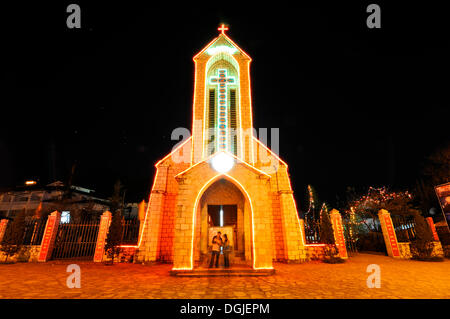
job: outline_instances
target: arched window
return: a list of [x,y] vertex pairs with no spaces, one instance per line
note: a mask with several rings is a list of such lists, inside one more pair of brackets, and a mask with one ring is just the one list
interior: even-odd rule
[[206,111],[205,113],[206,117],[206,152],[207,156],[211,155],[218,151],[225,150],[237,156],[237,145],[238,111],[238,96],[239,92],[238,73],[236,69],[228,59],[218,59],[210,65],[207,71],[206,92],[207,92]]

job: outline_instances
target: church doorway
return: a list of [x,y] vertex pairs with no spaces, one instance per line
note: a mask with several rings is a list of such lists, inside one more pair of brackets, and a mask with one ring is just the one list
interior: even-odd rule
[[[222,239],[226,233],[231,247],[229,254],[230,267],[245,267],[251,265],[252,258],[251,251],[251,213],[248,201],[239,188],[229,181],[225,179],[219,179],[207,188],[201,198],[197,212],[198,230],[196,236],[196,258],[200,267],[208,267],[211,258],[213,236],[214,238],[220,231]],[[224,252],[222,249],[219,260],[220,267],[224,267]]]

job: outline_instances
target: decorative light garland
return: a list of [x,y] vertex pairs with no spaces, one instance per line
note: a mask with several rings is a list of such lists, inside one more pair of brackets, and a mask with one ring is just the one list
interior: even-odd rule
[[[369,187],[367,195],[363,195],[358,199],[353,201],[350,207],[350,214],[354,214],[356,207],[361,206],[366,206],[370,204],[374,204],[378,205],[384,202],[400,198],[412,198],[412,195],[408,191],[400,192],[388,192],[385,186],[379,188]],[[378,192],[374,195],[378,197],[372,196],[372,192]]]

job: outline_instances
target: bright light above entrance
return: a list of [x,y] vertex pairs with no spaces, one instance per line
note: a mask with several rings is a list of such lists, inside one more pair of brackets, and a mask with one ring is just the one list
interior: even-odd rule
[[226,173],[232,169],[234,165],[234,158],[225,153],[221,152],[213,157],[211,160],[211,164],[214,170],[215,169],[217,172],[222,173]]

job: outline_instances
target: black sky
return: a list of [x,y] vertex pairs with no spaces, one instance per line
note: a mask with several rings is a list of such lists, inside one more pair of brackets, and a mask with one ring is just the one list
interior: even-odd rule
[[251,69],[255,128],[280,128],[280,155],[288,163],[296,198],[302,198],[306,184],[312,184],[322,198],[332,203],[350,186],[361,188],[385,185],[395,188],[411,188],[418,176],[425,157],[443,142],[448,141],[449,29],[445,7],[402,5],[397,7],[379,2],[382,10],[382,29],[376,30],[366,28],[366,3],[323,5],[312,7],[293,7],[286,4],[240,3],[234,2],[224,5],[214,2],[186,4],[182,7],[175,3],[142,7],[123,4],[80,2],[83,28],[69,30],[66,26],[66,6],[75,1],[56,4],[22,4],[2,9],[2,40],[3,62],[2,125],[0,129],[0,186],[20,185],[26,179],[37,178],[42,183],[66,179],[74,160],[78,162],[74,184],[98,190],[99,195],[109,196],[115,180],[120,178],[126,187],[128,200],[140,200],[147,197],[156,161],[168,153],[176,142],[169,138],[175,127],[191,127],[194,68],[192,57],[217,35],[216,28],[221,21],[230,25],[229,36],[253,58]]

